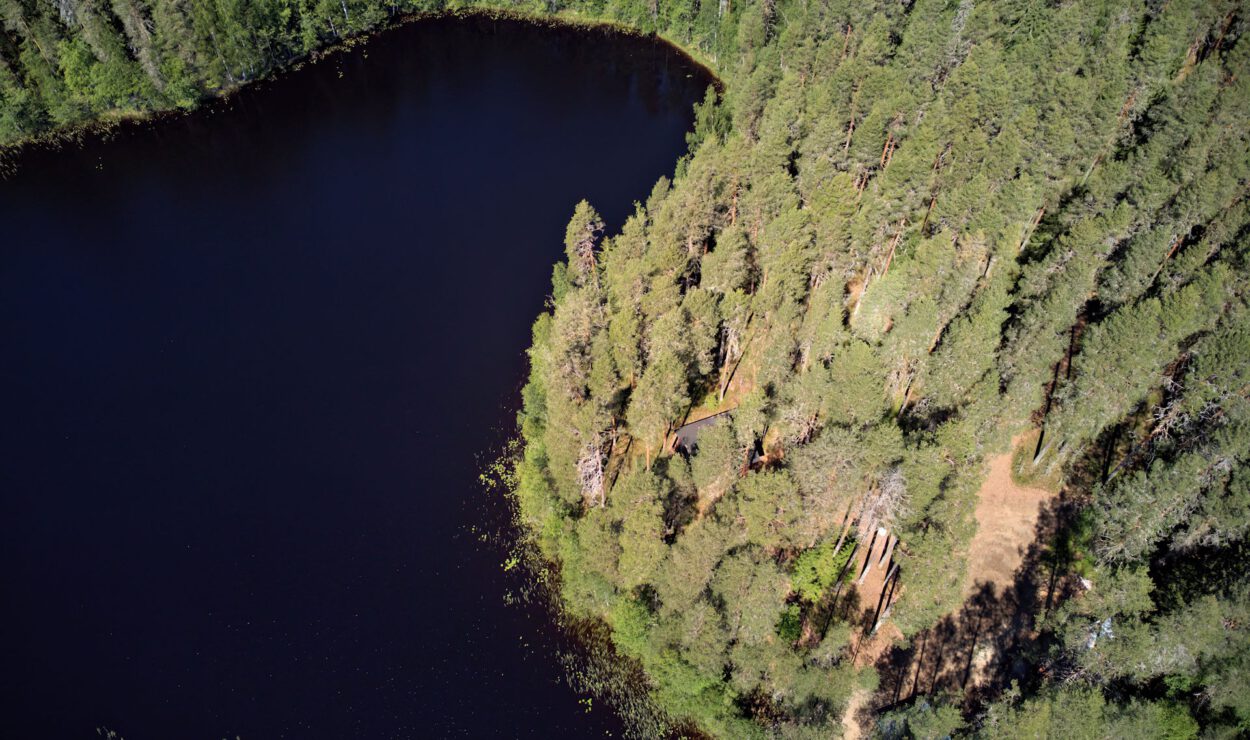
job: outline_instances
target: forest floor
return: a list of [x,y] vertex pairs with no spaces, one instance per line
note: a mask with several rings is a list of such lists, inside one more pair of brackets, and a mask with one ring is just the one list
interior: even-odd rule
[[[975,516],[979,527],[969,547],[969,565],[965,585],[965,597],[971,597],[982,584],[993,584],[1000,592],[1011,586],[1030,546],[1036,538],[1037,526],[1043,506],[1052,500],[1056,494],[1043,488],[1027,487],[1017,484],[1012,477],[1012,453],[1007,453],[990,458],[989,474],[980,488]],[[1019,441],[1018,437],[1013,443],[1013,450]]]
[[[898,630],[888,633],[885,627],[857,651],[857,664],[875,663],[881,681],[876,693],[860,692],[853,695],[844,718],[844,738],[865,737],[875,714],[905,703],[918,694],[961,693],[967,702],[979,701],[996,693],[1012,678],[1019,678],[1027,666],[1016,648],[1032,636],[1034,617],[1050,589],[1042,583],[1041,563],[1060,516],[1060,503],[1055,492],[1019,484],[1012,478],[1012,452],[988,460],[988,474],[980,489],[975,515],[979,527],[969,547],[963,606],[904,645],[897,644]],[[1027,439],[1013,439],[1013,450]]]
[[843,740],[859,740],[868,735],[861,721],[861,715],[866,707],[871,696],[870,692],[861,688],[856,688],[849,699],[843,717]]

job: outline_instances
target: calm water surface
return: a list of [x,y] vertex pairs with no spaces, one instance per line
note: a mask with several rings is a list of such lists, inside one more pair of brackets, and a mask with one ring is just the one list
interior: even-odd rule
[[616,225],[676,159],[707,78],[663,46],[594,33],[544,30],[514,23],[439,20],[409,25],[356,50],[278,79],[195,116],[130,128],[110,141],[24,156],[17,176],[0,184],[0,719],[3,737],[92,737],[104,725],[129,738],[424,737],[587,737],[619,732],[617,720],[597,705],[589,714],[560,679],[556,636],[537,610],[505,607],[501,550],[479,543],[473,525],[500,522],[505,510],[478,487],[479,457],[500,443],[515,413],[531,319],[541,310],[568,214],[586,196]]

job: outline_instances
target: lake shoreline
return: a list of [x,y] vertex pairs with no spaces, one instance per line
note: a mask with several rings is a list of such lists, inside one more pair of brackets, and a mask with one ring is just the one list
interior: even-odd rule
[[0,146],[0,181],[10,178],[20,169],[20,160],[30,149],[52,150],[81,145],[92,136],[106,140],[128,127],[154,125],[210,112],[214,106],[229,103],[234,96],[259,84],[269,83],[309,65],[331,60],[375,40],[378,36],[412,24],[447,19],[470,20],[474,19],[522,23],[542,28],[605,33],[659,44],[685,57],[687,63],[707,77],[718,92],[724,92],[724,83],[710,62],[695,50],[684,46],[662,34],[645,32],[619,21],[584,16],[574,11],[563,11],[553,15],[544,15],[512,9],[487,6],[474,6],[437,11],[401,14],[366,32],[345,38],[274,67],[257,78],[227,86],[206,95],[192,108],[174,108],[151,110],[110,111],[108,117],[92,119],[47,131]]
[[[532,318],[545,303],[569,208],[583,197],[604,205],[606,221],[619,224],[686,151],[696,105],[710,83],[688,59],[643,38],[540,24],[449,18],[404,26],[322,64],[282,76],[188,116],[115,126],[110,136],[85,135],[77,147],[27,149],[16,176],[0,183],[0,210],[8,237],[0,276],[8,395],[6,513],[16,527],[6,542],[6,597],[28,607],[5,614],[6,632],[29,637],[12,645],[5,704],[18,734],[72,736],[103,725],[125,736],[177,736],[193,725],[222,736],[397,736],[554,737],[621,736],[621,719],[598,694],[589,696],[571,630],[563,630],[501,543],[528,534],[514,528],[515,509],[477,483],[484,447],[514,431]],[[605,651],[592,651],[597,667],[614,664]]]

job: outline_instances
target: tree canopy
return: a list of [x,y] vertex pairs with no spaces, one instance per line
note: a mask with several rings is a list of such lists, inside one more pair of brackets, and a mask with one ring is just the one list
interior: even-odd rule
[[[832,737],[854,690],[875,685],[871,667],[856,667],[851,639],[888,621],[910,638],[959,607],[983,463],[1021,432],[1034,431],[1027,467],[1060,483],[1075,515],[1060,544],[1072,554],[1056,577],[1091,583],[1047,614],[1032,659],[1046,674],[967,714],[947,697],[923,697],[880,717],[881,736],[1230,737],[1250,731],[1250,572],[1245,568],[1250,518],[1250,313],[1246,305],[1250,219],[1250,12],[1237,0],[1037,2],[790,0],[550,0],[544,4],[468,3],[534,15],[605,20],[673,40],[713,66],[725,84],[697,104],[689,151],[618,230],[609,231],[591,203],[576,203],[552,282],[551,309],[536,320],[520,423],[524,443],[516,475],[519,514],[545,556],[558,563],[564,607],[610,624],[617,651],[644,666],[656,699],[675,718],[721,736]],[[123,112],[187,107],[399,14],[450,8],[439,0],[62,0],[0,0],[0,143]],[[847,608],[874,567],[885,580],[867,625]],[[685,445],[674,435],[684,422],[721,413]]]
[[[651,561],[607,574],[597,590],[566,587],[566,607],[617,624],[624,608],[634,621],[621,649],[643,663],[665,708],[717,734],[826,737],[837,732],[852,691],[873,682],[871,667],[853,668],[854,637],[887,621],[911,637],[959,608],[984,461],[1031,428],[1038,443],[1024,456],[1031,474],[1059,482],[1076,514],[1052,547],[1073,553],[1055,578],[1090,583],[1047,615],[1032,658],[1047,675],[970,714],[941,696],[914,701],[881,718],[876,732],[892,737],[980,733],[990,737],[1216,736],[1250,729],[1245,695],[1247,577],[1243,556],[1250,519],[1245,412],[1250,355],[1245,330],[1250,177],[1250,15],[1235,2],[1094,3],[856,3],[833,1],[656,5],[640,11],[610,3],[605,14],[661,31],[714,62],[726,85],[697,105],[690,153],[600,250],[596,283],[581,276],[555,286],[554,319],[593,304],[605,315],[572,343],[538,331],[524,417],[530,475],[547,483],[524,491],[519,504],[570,586],[586,577],[577,566],[604,544],[577,534],[591,511],[556,448],[571,443],[588,406],[616,436],[604,464],[614,478],[607,505],[647,513],[645,525],[624,520],[605,537]],[[592,345],[599,331],[618,371],[591,393],[569,390],[545,358]],[[719,418],[679,446],[676,429],[712,412]],[[879,559],[886,579],[881,594],[857,592]],[[860,597],[874,619],[865,625],[844,606]],[[569,234],[586,234],[586,207],[578,206]],[[568,275],[589,270],[571,251]]]

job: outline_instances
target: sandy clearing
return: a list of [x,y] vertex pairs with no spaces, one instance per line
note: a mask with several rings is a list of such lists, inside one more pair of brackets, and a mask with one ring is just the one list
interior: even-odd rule
[[[1012,479],[1012,455],[1010,451],[987,460],[986,476],[980,487],[975,512],[978,529],[968,547],[968,568],[965,575],[963,605],[917,636],[905,647],[895,640],[901,636],[889,621],[859,648],[856,664],[874,663],[883,683],[873,696],[853,695],[843,719],[844,737],[863,737],[870,733],[872,713],[909,699],[917,693],[933,693],[939,688],[961,692],[979,692],[1012,669],[1005,661],[1017,639],[1029,632],[1036,593],[1026,585],[1021,590],[1020,571],[1031,548],[1037,545],[1042,512],[1053,504],[1056,494],[1042,488],[1021,486]],[[1021,437],[1012,440],[1012,451],[1021,443]]]
[[[1022,563],[1026,552],[1037,536],[1036,529],[1042,507],[1057,495],[1044,489],[1019,486],[1011,477],[1012,453],[1008,452],[990,459],[988,476],[980,488],[975,515],[978,529],[969,546],[969,564],[965,582],[965,596],[971,596],[976,588],[986,583],[994,584],[997,593],[1002,593],[1014,583],[1015,575]],[[1019,441],[1017,437],[1012,444],[1013,451]]]

